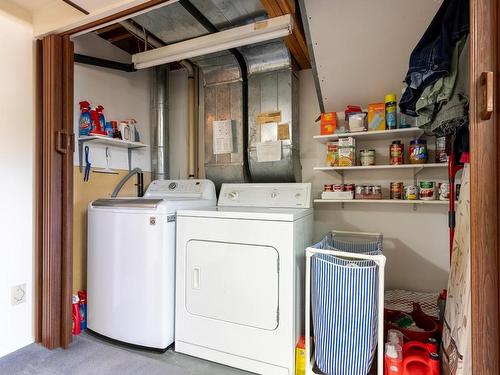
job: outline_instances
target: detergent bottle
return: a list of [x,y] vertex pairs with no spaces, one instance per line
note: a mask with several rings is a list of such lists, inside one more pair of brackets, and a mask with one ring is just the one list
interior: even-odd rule
[[385,346],[385,375],[403,375],[403,353],[402,348],[399,344],[391,343],[386,343]]
[[98,109],[93,109],[91,110],[90,111],[90,116],[92,124],[92,130],[90,131],[90,135],[92,135],[105,136],[106,134],[104,131],[104,127],[101,127],[100,119],[100,115],[99,114]]
[[89,135],[91,130],[92,130],[92,124],[89,109],[90,111],[90,103],[86,101],[82,101],[80,103],[79,102],[81,114],[80,112],[79,127],[79,135],[82,136],[87,136]]
[[104,130],[105,128],[106,120],[105,122],[105,117],[103,111],[104,111],[104,107],[101,105],[100,105],[96,107],[96,110],[98,114],[98,117],[101,130]]

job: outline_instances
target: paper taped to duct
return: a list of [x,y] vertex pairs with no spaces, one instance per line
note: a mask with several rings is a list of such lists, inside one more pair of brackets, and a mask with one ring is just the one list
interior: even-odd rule
[[257,159],[258,162],[269,162],[280,161],[282,156],[281,153],[281,141],[269,141],[265,142],[261,142],[256,145]]
[[232,124],[231,120],[224,120],[220,121],[213,121],[213,153],[217,155],[218,154],[225,154],[233,152],[233,137]]

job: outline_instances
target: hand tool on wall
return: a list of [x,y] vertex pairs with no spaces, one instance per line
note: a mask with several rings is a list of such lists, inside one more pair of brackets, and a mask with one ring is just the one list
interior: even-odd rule
[[114,170],[113,171],[110,167],[111,154],[108,147],[105,148],[106,164],[106,168],[102,169],[95,170],[92,172],[96,173],[113,174],[118,174],[118,172]]
[[85,152],[85,168],[84,177],[83,179],[86,183],[89,179],[90,172],[91,166],[91,164],[89,160],[89,147],[87,146],[86,145],[84,150]]

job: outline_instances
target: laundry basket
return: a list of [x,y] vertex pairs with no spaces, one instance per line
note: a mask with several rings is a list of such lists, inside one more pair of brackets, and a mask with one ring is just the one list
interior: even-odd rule
[[[306,249],[306,337],[310,337],[310,320],[311,302],[313,315],[315,352],[314,359],[319,370],[328,375],[366,375],[370,370],[378,342],[383,348],[383,299],[385,258],[382,254],[382,235],[378,233],[366,233],[333,231],[317,244]],[[383,375],[383,350],[378,351],[378,373]],[[306,340],[306,358],[311,358],[310,340]],[[312,374],[312,364],[307,360],[306,374]]]

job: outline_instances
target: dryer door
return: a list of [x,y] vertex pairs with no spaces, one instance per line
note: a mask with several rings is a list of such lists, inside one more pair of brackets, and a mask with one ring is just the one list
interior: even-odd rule
[[196,315],[246,326],[269,330],[275,330],[278,326],[279,255],[275,247],[248,244],[230,243],[212,241],[190,240],[186,248],[186,308],[189,313]]

